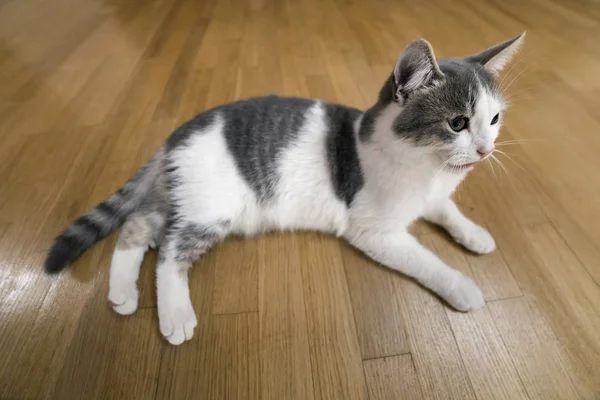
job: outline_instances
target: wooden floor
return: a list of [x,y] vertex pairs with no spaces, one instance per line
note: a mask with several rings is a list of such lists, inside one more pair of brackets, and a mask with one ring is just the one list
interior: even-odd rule
[[[583,0],[276,0],[53,0],[0,0],[0,399],[389,399],[600,399],[600,77],[600,3]],[[467,55],[528,30],[525,47],[502,80],[513,102],[500,140],[506,140],[505,172],[498,166],[479,167],[455,196],[465,213],[490,229],[500,248],[487,257],[470,256],[426,224],[414,227],[422,242],[455,267],[474,278],[484,291],[487,307],[468,315],[455,312],[410,280],[379,267],[335,239],[314,234],[274,235],[248,240],[229,240],[196,265],[189,279],[199,324],[193,341],[175,348],[162,339],[158,329],[153,281],[154,253],[146,259],[141,278],[141,309],[132,317],[117,316],[106,303],[108,265],[115,241],[114,235],[88,252],[71,271],[54,279],[43,275],[41,264],[50,241],[71,219],[95,205],[120,186],[152,154],[173,128],[198,112],[226,101],[271,93],[306,96],[368,108],[403,47],[421,35],[431,41],[438,56]]]

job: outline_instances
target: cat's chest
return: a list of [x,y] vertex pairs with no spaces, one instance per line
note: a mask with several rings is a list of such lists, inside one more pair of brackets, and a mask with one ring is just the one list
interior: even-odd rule
[[370,215],[372,220],[385,221],[395,225],[407,225],[423,215],[427,208],[433,203],[450,196],[462,179],[457,176],[444,176],[435,178],[429,177],[412,177],[408,179],[388,180],[387,184],[380,183],[364,193],[365,197],[361,203],[361,212]]

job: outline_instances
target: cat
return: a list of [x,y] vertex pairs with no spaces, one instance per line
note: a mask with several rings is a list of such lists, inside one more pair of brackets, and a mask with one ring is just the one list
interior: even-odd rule
[[136,312],[138,301],[137,281],[142,260],[148,248],[160,248],[156,270],[159,325],[162,335],[174,346],[192,338],[197,320],[190,298],[187,273],[195,260],[229,235],[254,235],[273,230],[311,230],[331,233],[344,239],[377,262],[415,279],[460,311],[476,310],[485,304],[480,288],[469,278],[444,263],[407,232],[408,226],[419,217],[445,228],[454,240],[475,253],[485,254],[495,250],[495,239],[484,229],[464,216],[450,197],[469,171],[492,153],[507,104],[495,79],[523,43],[525,33],[470,57],[437,60],[429,42],[420,38],[405,48],[380,91],[377,103],[365,111],[309,99],[272,96],[248,99],[216,107],[201,114],[176,129],[157,152],[124,186],[94,209],[79,218],[54,241],[44,265],[47,273],[58,273],[80,256],[84,251],[121,227],[110,269],[108,300],[117,313],[127,315]]

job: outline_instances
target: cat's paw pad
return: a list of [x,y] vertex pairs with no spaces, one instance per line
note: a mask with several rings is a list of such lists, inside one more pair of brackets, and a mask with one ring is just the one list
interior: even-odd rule
[[136,285],[121,285],[110,288],[108,300],[115,312],[122,315],[131,315],[137,310],[138,304],[138,291]]
[[465,312],[479,309],[485,305],[485,301],[482,293],[480,289],[470,278],[459,273],[453,282],[447,294],[443,296],[448,303],[457,310]]
[[175,307],[164,307],[167,309],[159,310],[160,331],[167,341],[173,345],[178,345],[192,338],[194,333],[194,329],[197,325],[197,319],[195,313],[191,304]]
[[493,238],[489,232],[483,228],[475,224],[469,231],[466,235],[458,236],[455,238],[457,242],[461,244],[466,248],[471,251],[478,254],[486,254],[490,253],[495,250],[496,244]]

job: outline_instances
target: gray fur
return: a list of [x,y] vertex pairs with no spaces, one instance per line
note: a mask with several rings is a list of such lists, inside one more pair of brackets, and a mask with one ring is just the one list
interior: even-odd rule
[[356,147],[356,137],[354,129],[354,123],[363,113],[359,110],[337,105],[325,104],[326,113],[329,130],[327,140],[327,154],[329,162],[331,178],[337,197],[344,201],[349,207],[355,195],[364,186],[364,181]]
[[116,246],[120,249],[128,249],[134,247],[146,247],[144,246],[156,247],[161,243],[163,230],[165,221],[165,215],[159,212],[134,212],[127,219],[120,231],[118,240]]
[[218,110],[225,106],[221,106],[204,112],[198,115],[182,125],[178,128],[167,138],[165,147],[168,154],[180,146],[184,146],[189,138],[195,134],[202,131],[213,123]]
[[471,118],[475,112],[474,108],[482,87],[493,92],[498,90],[490,73],[485,70],[479,65],[456,59],[441,59],[438,65],[444,75],[443,81],[424,92],[416,95],[407,101],[394,123],[394,131],[400,137],[410,139],[419,145],[428,145],[438,142],[449,143],[455,140],[457,135],[447,129],[448,120],[461,115]]
[[449,143],[456,139],[456,135],[448,131],[447,126],[448,120],[460,115],[472,116],[474,112],[474,107],[482,87],[493,93],[500,93],[499,89],[492,74],[484,69],[482,65],[462,59],[442,59],[437,62],[439,70],[443,73],[443,77],[438,77],[436,84],[424,88],[419,92],[414,92],[399,99],[393,95],[398,91],[393,73],[387,80],[380,91],[378,102],[364,113],[359,134],[361,141],[368,141],[374,131],[374,122],[380,113],[391,104],[398,101],[402,102],[402,111],[394,122],[394,131],[399,138],[414,140],[416,144],[426,146],[438,142]]
[[160,149],[153,158],[146,163],[123,187],[94,209],[77,219],[64,233],[57,237],[54,244],[49,253],[45,263],[45,268],[48,273],[57,273],[77,258],[86,250],[121,226],[129,215],[144,202],[148,194],[156,184],[158,177],[161,173],[164,150]]
[[[176,179],[176,160],[170,159],[175,149],[185,146],[193,135],[199,135],[215,122],[217,116],[224,121],[224,139],[239,171],[260,202],[266,204],[272,199],[279,182],[278,161],[283,151],[291,146],[301,133],[308,111],[317,102],[308,99],[269,96],[250,99],[220,106],[202,113],[175,130],[155,156],[123,187],[93,210],[76,220],[56,241],[49,253],[45,266],[47,272],[58,272],[82,254],[85,250],[123,225],[118,245],[124,247],[147,243],[158,246],[167,242],[174,245],[174,256],[180,260],[191,261],[230,233],[230,221],[217,221],[212,224],[201,225],[190,223],[187,216],[179,215],[179,207],[172,191],[179,183]],[[471,58],[436,60],[428,43],[421,39],[408,47],[380,91],[377,103],[365,112],[338,104],[323,104],[328,131],[324,145],[330,172],[330,179],[335,195],[350,208],[356,195],[365,185],[357,149],[357,138],[362,142],[368,142],[373,136],[375,124],[382,111],[395,104],[402,109],[392,126],[398,140],[410,140],[421,146],[452,142],[456,137],[447,127],[448,120],[459,115],[471,116],[480,89],[498,91],[494,78],[484,67],[485,63],[514,42],[510,41]],[[360,119],[359,131],[355,133],[355,124]]]
[[173,239],[176,244],[176,259],[183,260],[193,261],[212,247],[216,243],[223,239],[229,233],[230,221],[222,221],[211,225],[203,225],[195,223],[189,223],[174,232]]
[[493,47],[487,49],[482,52],[464,59],[466,62],[479,65],[484,66],[491,60],[510,46],[518,40],[524,36],[524,33],[518,36],[503,43],[497,45]]
[[220,112],[225,120],[225,136],[228,147],[233,156],[242,175],[255,192],[259,200],[265,202],[272,198],[278,180],[278,176],[276,171],[278,158],[282,150],[288,147],[291,142],[296,138],[305,120],[305,114],[315,102],[311,100],[296,98],[284,98],[276,96],[268,96],[238,102],[222,108]]
[[394,95],[395,97],[396,87],[394,75],[390,75],[379,92],[378,101],[363,114],[359,131],[359,139],[363,142],[368,141],[374,132],[376,119],[377,119],[382,111],[390,104],[395,101]]
[[189,137],[202,131],[213,123],[216,115],[220,115],[225,122],[224,134],[229,149],[233,156],[241,174],[255,192],[259,200],[268,201],[273,195],[277,184],[276,163],[281,150],[289,146],[290,142],[296,137],[304,121],[304,116],[315,101],[306,99],[289,97],[280,97],[272,95],[244,100],[220,106],[200,114],[176,130],[167,141],[169,151],[185,143]]

